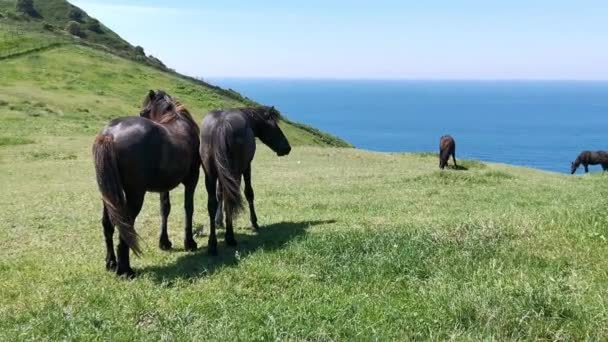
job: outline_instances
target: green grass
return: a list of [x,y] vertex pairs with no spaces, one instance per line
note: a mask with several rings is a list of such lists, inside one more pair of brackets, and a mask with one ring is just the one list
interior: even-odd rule
[[[469,171],[438,171],[436,156],[373,153],[351,149],[297,147],[287,158],[277,158],[266,148],[260,148],[253,167],[258,212],[263,228],[259,234],[251,233],[245,214],[237,221],[238,248],[227,248],[220,237],[220,257],[206,256],[206,235],[197,237],[201,250],[194,253],[182,252],[182,190],[174,191],[169,233],[177,250],[165,253],[157,249],[159,218],[158,195],[150,194],[136,225],[146,253],[132,262],[140,276],[134,281],[121,280],[104,270],[99,194],[96,188],[90,154],[91,135],[32,134],[35,144],[0,147],[0,242],[0,340],[64,339],[89,340],[271,340],[330,340],[485,339],[604,340],[608,335],[607,289],[608,217],[605,212],[606,178],[601,173],[575,177],[487,163],[465,162]],[[199,186],[196,196],[195,226],[206,234],[208,228],[204,187]],[[37,126],[39,131],[47,130],[46,123]]]

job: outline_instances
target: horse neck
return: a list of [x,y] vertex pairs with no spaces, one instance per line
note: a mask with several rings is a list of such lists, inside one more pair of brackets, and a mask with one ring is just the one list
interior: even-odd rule
[[178,111],[173,112],[168,112],[164,114],[153,120],[155,122],[170,131],[179,131],[179,127],[183,127],[180,123],[185,123],[189,127],[198,134],[198,127],[195,122],[191,119],[187,118],[185,115]]
[[251,128],[253,132],[255,137],[260,137],[261,130],[260,125],[261,127],[260,121],[253,116],[256,114],[248,113],[243,113],[246,120]]

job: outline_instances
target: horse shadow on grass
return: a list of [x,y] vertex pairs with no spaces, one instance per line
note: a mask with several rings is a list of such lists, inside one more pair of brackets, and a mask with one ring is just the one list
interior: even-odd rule
[[235,231],[235,235],[238,243],[237,247],[230,247],[225,244],[223,230],[218,230],[218,256],[208,256],[206,247],[199,248],[196,252],[187,254],[178,258],[176,262],[166,265],[155,265],[142,268],[139,274],[149,276],[153,281],[167,285],[179,279],[194,279],[209,276],[226,267],[237,267],[241,260],[258,251],[274,251],[283,248],[290,242],[305,235],[308,228],[314,226],[335,223],[335,220],[324,220],[320,221],[284,222],[263,226],[256,234],[242,234]]
[[469,169],[470,168],[460,165],[455,166],[451,165],[453,166],[449,166],[447,167],[451,170],[460,171],[468,171]]

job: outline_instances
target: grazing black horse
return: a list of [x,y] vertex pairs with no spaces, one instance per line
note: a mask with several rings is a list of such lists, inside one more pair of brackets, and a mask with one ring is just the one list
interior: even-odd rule
[[212,111],[206,115],[202,123],[200,153],[202,164],[205,174],[205,181],[208,198],[208,210],[210,221],[209,254],[217,256],[217,243],[215,217],[219,210],[218,203],[222,200],[226,215],[226,243],[230,246],[236,245],[233,228],[233,218],[243,207],[240,191],[241,175],[245,183],[245,195],[249,204],[251,222],[254,229],[258,229],[257,218],[254,206],[254,194],[251,182],[251,163],[254,157],[256,147],[255,138],[258,138],[280,156],[288,155],[291,150],[290,144],[278,125],[280,114],[274,107],[258,107],[256,108],[244,108],[221,111]]
[[[130,267],[129,248],[137,255],[141,253],[134,227],[134,222],[142,207],[146,191],[161,192],[161,210],[162,220],[160,240],[160,249],[172,248],[167,233],[167,220],[170,210],[169,191],[181,184],[185,185],[185,250],[195,250],[197,246],[192,235],[193,197],[200,173],[199,138],[199,129],[189,112],[163,91],[150,91],[145,100],[140,117],[129,117],[112,120],[96,138],[93,147],[93,151],[97,180],[103,201],[103,215],[102,222],[107,250],[106,261],[106,268],[126,277],[134,277],[134,272]],[[119,243],[115,254],[113,248],[113,236],[115,225],[119,233]]]
[[456,143],[453,137],[449,135],[445,135],[440,138],[440,152],[439,156],[440,160],[439,165],[440,169],[444,169],[447,166],[450,156],[452,156],[454,163],[455,167],[458,167],[455,156]]
[[608,152],[602,151],[582,151],[579,155],[574,162],[571,163],[571,174],[577,173],[576,172],[581,163],[584,167],[586,173],[590,172],[588,171],[588,165],[594,165],[601,164],[604,171],[608,171]]

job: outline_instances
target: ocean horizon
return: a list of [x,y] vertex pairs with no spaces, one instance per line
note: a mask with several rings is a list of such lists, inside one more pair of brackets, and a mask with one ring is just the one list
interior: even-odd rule
[[[440,135],[453,134],[457,143],[457,158],[503,163],[563,173],[569,172],[570,163],[583,150],[597,150],[608,149],[604,136],[608,125],[608,81],[582,80],[411,80],[389,79],[309,79],[249,78],[214,78],[207,81],[225,88],[231,88],[260,103],[275,106],[290,119],[307,124],[344,139],[361,149],[383,152],[437,152]],[[591,167],[591,171],[602,170],[598,167]]]

